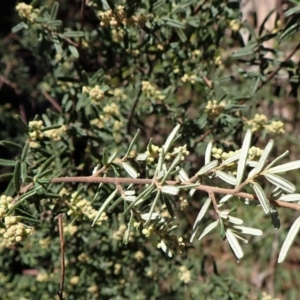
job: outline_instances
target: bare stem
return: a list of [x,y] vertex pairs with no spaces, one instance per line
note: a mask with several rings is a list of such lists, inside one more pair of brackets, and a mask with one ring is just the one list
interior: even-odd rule
[[[101,177],[90,176],[86,177],[61,177],[52,179],[50,183],[61,183],[65,182],[74,183],[104,183],[117,185],[124,184],[138,184],[140,185],[153,184],[153,179],[143,178],[125,178],[105,177]],[[213,193],[230,195],[234,195],[241,198],[246,198],[254,201],[258,201],[257,197],[249,193],[243,192],[240,191],[243,185],[243,184],[238,187],[234,189],[229,189],[210,186],[200,184],[198,187],[193,187],[195,189],[209,193]],[[278,207],[290,208],[294,210],[300,211],[300,205],[298,204],[292,203],[276,200],[269,199],[270,203]],[[189,180],[188,182],[184,182],[180,183],[177,181],[166,181],[166,185],[184,185],[189,184],[193,181]]]
[[62,215],[61,213],[58,217],[59,236],[60,238],[61,256],[61,269],[60,284],[58,293],[59,300],[63,300],[63,290],[64,286],[65,268],[65,261],[64,254],[65,250],[64,243],[63,228],[62,219]]

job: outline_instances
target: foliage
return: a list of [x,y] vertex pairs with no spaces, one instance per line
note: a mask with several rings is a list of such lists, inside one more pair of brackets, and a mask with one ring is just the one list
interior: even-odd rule
[[[265,293],[297,299],[298,273],[288,273],[288,263],[279,269],[275,266],[294,254],[297,261],[299,255],[292,246],[300,227],[300,197],[296,180],[300,165],[297,154],[299,132],[295,129],[298,121],[299,75],[299,2],[292,1],[285,11],[285,23],[277,24],[272,32],[265,31],[263,23],[257,31],[248,23],[241,23],[239,2],[210,0],[204,1],[81,1],[81,8],[68,1],[54,2],[50,0],[16,4],[16,17],[12,29],[0,42],[1,94],[0,119],[1,175],[0,221],[1,247],[1,291],[10,299],[51,299],[58,293],[60,299],[192,299],[201,295],[208,299],[268,299]],[[240,33],[243,29],[250,32],[251,39],[245,45]],[[234,262],[244,258],[238,267]],[[270,49],[265,42],[274,43]]]

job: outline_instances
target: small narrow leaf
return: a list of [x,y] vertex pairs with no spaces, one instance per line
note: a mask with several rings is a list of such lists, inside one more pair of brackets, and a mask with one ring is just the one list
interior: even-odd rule
[[197,174],[200,175],[202,175],[210,171],[215,168],[219,165],[219,161],[218,160],[215,160],[211,161],[205,165],[199,170]]
[[219,177],[219,178],[227,183],[231,184],[232,185],[236,185],[237,180],[236,179],[236,178],[231,175],[228,174],[222,171],[218,170],[216,172],[217,177]]
[[211,160],[211,153],[213,145],[213,143],[211,142],[209,142],[206,148],[205,157],[205,165],[209,163]]
[[265,168],[266,170],[270,168],[281,160],[289,154],[289,151],[288,150],[286,151],[282,154],[276,158]]
[[136,142],[136,141],[138,138],[140,133],[140,129],[138,129],[130,144],[126,153],[124,157],[125,158],[127,158],[130,154],[131,151],[133,147]]
[[300,160],[296,160],[298,161],[294,161],[287,163],[271,168],[265,171],[268,173],[272,173],[273,174],[277,173],[281,173],[293,170],[298,169],[300,168]]
[[133,178],[137,178],[138,176],[138,174],[136,170],[127,162],[122,162],[122,166],[127,173]]
[[206,198],[208,199],[206,200],[198,214],[198,215],[193,226],[193,230],[192,235],[190,239],[190,241],[191,243],[194,239],[199,227],[202,220],[209,207],[211,203],[211,199],[210,198]]
[[300,228],[300,215],[295,221],[291,227],[283,244],[279,254],[278,263],[282,263],[284,260],[296,236],[297,235]]
[[230,229],[227,229],[226,232],[226,236],[230,246],[233,251],[234,254],[239,261],[244,255],[241,247],[236,237]]
[[273,174],[263,174],[266,179],[273,184],[279,187],[283,190],[289,193],[294,193],[296,189],[296,187],[291,183],[287,180],[277,175]]
[[114,198],[118,191],[117,189],[113,191],[110,195],[104,202],[100,208],[91,226],[93,227],[98,220],[101,215],[105,210],[108,205]]
[[262,155],[259,160],[257,165],[255,169],[255,173],[258,174],[261,172],[267,160],[272,149],[274,144],[274,140],[270,140],[266,147],[265,148]]
[[233,162],[239,160],[239,159],[241,155],[241,153],[239,152],[237,153],[236,153],[228,158],[224,161],[223,162],[222,164],[225,165],[231,164]]
[[300,201],[300,194],[290,194],[286,195],[281,195],[278,200],[286,201],[289,202],[296,201]]
[[227,195],[223,197],[222,197],[220,201],[219,202],[220,204],[223,203],[227,202],[232,196],[233,198],[233,195]]
[[244,175],[248,153],[251,141],[252,133],[250,129],[248,129],[246,134],[242,145],[240,158],[238,162],[237,171],[237,178],[236,186],[240,185]]
[[253,235],[258,236],[260,236],[264,233],[259,229],[248,227],[236,225],[234,225],[233,228],[237,229],[242,232],[240,233]]
[[265,194],[263,190],[259,184],[255,182],[252,182],[251,185],[252,185],[257,196],[260,202],[265,213],[267,214],[269,213],[269,209],[270,205]]
[[50,166],[55,159],[57,157],[54,155],[50,157],[49,157],[43,164],[39,170],[36,176],[36,178],[39,178],[42,173]]
[[16,143],[10,141],[2,140],[1,142],[0,140],[0,145],[1,145],[8,148],[15,147],[21,149],[22,149],[22,147]]
[[164,151],[164,153],[167,153],[173,141],[176,137],[180,129],[180,124],[178,124],[172,131],[168,137],[165,143],[162,147]]
[[168,194],[174,196],[178,194],[179,193],[179,189],[177,187],[173,186],[162,186],[161,189],[162,193]]
[[204,229],[202,233],[198,239],[199,240],[203,239],[205,236],[215,228],[216,228],[219,223],[219,220],[218,220],[214,222],[209,225]]
[[15,191],[18,192],[20,191],[21,183],[21,162],[18,160],[16,163],[13,176],[13,182]]
[[233,217],[229,215],[228,218],[229,222],[233,224],[239,225],[243,224],[243,220],[235,217]]
[[178,176],[181,182],[185,182],[189,180],[189,176],[188,175],[184,169],[180,169]]
[[2,159],[0,159],[0,166],[14,166],[16,165],[16,161],[12,160]]

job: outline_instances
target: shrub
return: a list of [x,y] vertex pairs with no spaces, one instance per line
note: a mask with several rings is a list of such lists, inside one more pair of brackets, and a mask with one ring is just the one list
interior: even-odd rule
[[[21,20],[1,42],[1,129],[1,179],[2,195],[0,199],[1,269],[1,289],[8,299],[53,299],[56,293],[60,299],[194,299],[200,294],[209,299],[255,299],[272,295],[296,297],[298,285],[287,265],[285,269],[276,269],[278,244],[282,245],[278,259],[279,264],[285,260],[300,227],[299,206],[300,194],[296,194],[296,177],[300,164],[296,159],[298,130],[293,130],[298,121],[299,66],[296,55],[299,48],[299,5],[284,7],[285,23],[277,24],[272,32],[264,30],[264,23],[256,31],[247,23],[241,23],[238,1],[215,1],[82,1],[80,7],[67,0],[58,2],[49,1],[17,4],[15,8]],[[240,30],[249,30],[251,38],[245,45]],[[279,229],[281,223],[290,230],[277,231],[273,243],[274,229]],[[274,48],[266,48],[266,40],[274,44]],[[246,257],[238,267],[234,260],[240,261],[245,253]]]

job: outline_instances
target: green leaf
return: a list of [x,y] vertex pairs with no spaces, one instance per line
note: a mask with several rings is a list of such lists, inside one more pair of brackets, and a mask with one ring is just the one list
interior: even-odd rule
[[205,236],[215,228],[216,228],[219,223],[219,220],[217,220],[207,226],[203,231],[199,238],[197,239],[199,240],[203,239]]
[[211,199],[209,198],[207,198],[200,211],[199,212],[194,224],[193,227],[192,236],[191,234],[190,242],[194,242],[193,241],[198,230],[201,222],[209,207],[211,203]]
[[16,143],[9,141],[5,140],[1,140],[3,141],[0,141],[0,145],[1,145],[9,149],[12,147],[13,147],[17,148],[22,149],[22,147]]
[[14,171],[13,180],[14,188],[17,193],[20,191],[21,183],[21,162],[18,160],[16,163]]
[[174,140],[178,135],[178,133],[180,129],[180,124],[178,124],[172,131],[168,137],[165,143],[162,147],[164,151],[165,155],[167,153]]
[[211,160],[211,155],[213,144],[212,142],[209,142],[206,148],[205,155],[205,165],[207,165]]
[[148,224],[152,217],[152,215],[154,211],[156,204],[160,198],[161,196],[161,191],[158,191],[156,194],[156,195],[151,205],[150,211],[149,212],[148,219],[145,223],[144,226],[146,226]]
[[129,175],[130,176],[133,178],[137,178],[138,176],[138,174],[136,170],[127,162],[122,162],[122,166],[124,169]]
[[21,157],[21,161],[25,161],[26,158],[28,153],[29,147],[29,142],[27,141],[24,146],[23,150],[22,151]]
[[50,18],[51,20],[55,20],[56,19],[59,7],[59,3],[58,2],[54,2],[51,8]]
[[238,225],[234,225],[233,227],[234,229],[238,229],[241,233],[246,234],[248,234],[256,236],[260,236],[264,233],[259,229],[248,227]]
[[21,177],[23,184],[25,181],[26,176],[27,178],[27,163],[23,161],[22,163],[21,161]]
[[47,25],[54,28],[58,27],[61,27],[63,24],[61,20],[51,20],[53,21],[49,21],[48,20]]
[[300,215],[295,221],[291,227],[283,244],[279,254],[278,263],[282,263],[284,260],[298,232],[300,228]]
[[222,171],[218,170],[216,172],[217,177],[219,177],[219,178],[227,183],[228,183],[235,186],[237,181],[235,177]]
[[251,184],[258,198],[259,202],[260,202],[265,213],[267,214],[269,213],[270,205],[268,200],[263,190],[259,184],[255,182],[252,182]]
[[266,170],[270,168],[285,157],[289,154],[289,151],[288,150],[286,151],[278,157],[273,160],[265,169]]
[[123,159],[127,158],[130,154],[131,151],[133,147],[136,142],[137,138],[138,138],[140,133],[140,129],[138,129],[130,144],[126,153]]
[[117,189],[113,191],[110,195],[104,202],[98,211],[98,212],[91,226],[93,227],[98,220],[101,215],[105,210],[108,205],[114,198],[118,191]]
[[41,177],[41,175],[52,163],[56,158],[56,156],[54,155],[50,157],[43,163],[43,164],[40,168],[36,176],[36,178],[37,178]]
[[280,200],[288,202],[296,201],[300,201],[300,194],[290,194],[286,195],[281,195],[278,200]]
[[176,28],[184,29],[185,28],[185,24],[184,24],[181,22],[167,17],[163,17],[161,18],[164,22],[165,20],[165,24],[171,27]]
[[175,30],[178,36],[183,43],[184,43],[188,40],[187,39],[186,35],[183,30],[179,28],[175,28]]
[[214,160],[212,161],[211,161],[205,165],[199,170],[197,174],[200,176],[207,173],[218,166],[219,165],[219,161],[218,160]]
[[108,164],[108,149],[105,147],[103,150],[102,164],[105,166]]
[[270,140],[264,150],[262,156],[261,156],[255,169],[255,174],[259,174],[262,170],[266,162],[273,147],[274,143],[274,141],[272,140]]
[[271,168],[265,170],[266,174],[272,173],[273,174],[278,173],[282,173],[293,170],[298,169],[300,168],[300,160],[296,160],[298,161],[294,161],[287,163]]
[[68,47],[71,53],[75,58],[79,58],[79,53],[76,47],[72,45],[68,45]]
[[161,188],[161,192],[167,194],[174,196],[178,195],[179,191],[179,188],[175,186],[162,186]]
[[14,33],[15,33],[23,29],[28,29],[28,25],[24,22],[21,22],[15,26],[10,30]]
[[24,133],[28,134],[28,128],[26,124],[25,124],[23,120],[19,115],[15,115],[14,117],[18,123],[20,127],[23,131]]
[[245,136],[241,150],[240,158],[238,162],[237,170],[237,174],[236,178],[237,182],[236,181],[236,186],[239,186],[243,178],[245,170],[248,153],[251,141],[252,133],[250,129],[248,129]]
[[3,159],[0,158],[0,166],[14,166],[16,165],[16,161],[11,160]]
[[189,177],[185,170],[181,168],[178,174],[178,176],[181,182],[185,182],[189,180]]
[[63,33],[63,36],[71,38],[75,38],[84,37],[84,32],[82,31],[67,31]]
[[287,180],[277,175],[273,174],[263,174],[264,177],[270,182],[275,185],[279,187],[283,190],[289,193],[294,193],[296,189],[296,187],[291,183]]
[[242,249],[236,237],[230,229],[227,229],[226,232],[226,237],[232,250],[238,261],[244,256]]

